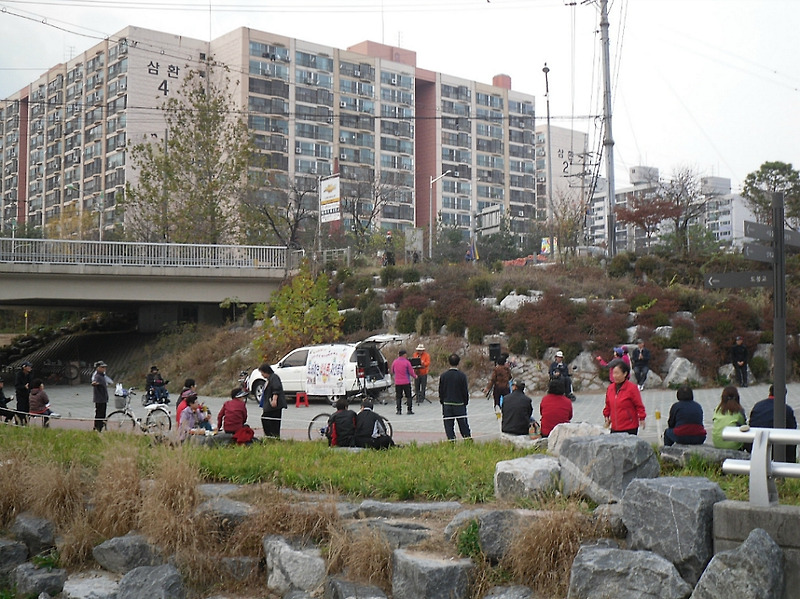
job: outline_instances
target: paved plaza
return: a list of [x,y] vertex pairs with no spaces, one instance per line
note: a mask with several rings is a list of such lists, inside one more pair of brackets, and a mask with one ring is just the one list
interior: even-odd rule
[[[432,396],[432,402],[414,406],[414,415],[395,415],[393,391],[382,396],[388,403],[375,405],[375,411],[391,420],[397,442],[435,442],[445,439],[438,397]],[[51,421],[53,427],[91,429],[94,412],[91,385],[55,386],[47,389],[53,410],[63,415],[63,419]],[[675,400],[675,390],[649,390],[642,393],[647,413],[645,428],[639,436],[654,444],[665,427],[670,407]],[[499,437],[499,422],[493,410],[493,403],[478,392],[473,394],[468,409],[469,421],[475,440],[491,440]],[[282,434],[283,438],[306,439],[308,424],[317,413],[334,411],[325,403],[313,403],[308,407],[296,407],[293,403],[283,414]],[[586,422],[602,425],[603,393],[579,394],[574,405],[573,422]],[[695,389],[695,398],[703,407],[706,427],[710,435],[712,414],[720,398],[722,388]],[[739,389],[743,407],[748,415],[756,402],[767,397],[768,384],[761,384]],[[247,404],[249,415],[248,423],[261,435],[260,410],[251,399]],[[800,383],[789,383],[787,387],[788,404],[797,411],[800,407]],[[209,407],[215,418],[225,398],[201,396],[201,400]],[[141,403],[141,396],[137,395],[132,402],[133,411],[142,418],[146,412]],[[534,415],[539,418],[538,404],[542,394],[530,395],[534,402]],[[174,394],[169,408],[174,422],[175,400]],[[114,409],[112,397],[109,407],[109,413]],[[658,411],[661,416],[660,422],[655,418]]]

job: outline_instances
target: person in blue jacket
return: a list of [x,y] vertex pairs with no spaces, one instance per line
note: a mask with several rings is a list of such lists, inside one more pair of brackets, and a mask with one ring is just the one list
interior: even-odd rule
[[676,396],[678,400],[671,407],[668,420],[668,427],[664,433],[664,445],[669,446],[674,444],[695,445],[704,444],[706,437],[706,431],[703,425],[703,413],[702,406],[694,401],[692,389],[685,385],[678,389]]

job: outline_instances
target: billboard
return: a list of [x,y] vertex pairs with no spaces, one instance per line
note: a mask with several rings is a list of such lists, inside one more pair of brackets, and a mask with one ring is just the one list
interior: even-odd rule
[[319,192],[320,204],[319,210],[320,216],[320,223],[339,221],[341,219],[340,204],[340,185],[339,174],[320,180],[320,194]]

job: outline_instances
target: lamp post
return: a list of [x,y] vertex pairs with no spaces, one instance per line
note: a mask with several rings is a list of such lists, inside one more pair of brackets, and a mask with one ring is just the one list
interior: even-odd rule
[[430,176],[429,197],[429,207],[430,211],[429,230],[429,257],[432,261],[433,255],[433,244],[434,228],[435,214],[433,200],[433,185],[447,175],[451,174],[452,170],[448,170],[437,177]]
[[101,192],[98,202],[97,210],[99,214],[99,239],[98,237],[99,242],[102,242],[103,231],[104,201],[104,192]]

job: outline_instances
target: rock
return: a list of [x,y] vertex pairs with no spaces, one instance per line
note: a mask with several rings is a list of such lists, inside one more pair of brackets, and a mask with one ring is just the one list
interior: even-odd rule
[[[654,389],[663,387],[663,380],[661,376],[651,370],[648,373],[648,375],[645,381],[644,389]],[[635,373],[632,378],[635,379]]]
[[644,440],[636,436],[624,434],[611,434],[593,437],[578,437],[565,440],[561,447],[559,459],[564,492],[569,495],[582,494],[599,503],[607,503],[621,500],[626,488],[631,481],[638,478],[654,478],[659,475],[660,467],[656,456],[651,446]]
[[233,580],[240,581],[244,581],[251,577],[259,571],[259,560],[257,557],[245,556],[238,556],[236,557],[222,557],[220,561],[224,569]]
[[416,544],[430,537],[432,531],[427,527],[421,524],[411,521],[388,520],[382,519],[370,519],[353,522],[347,527],[352,533],[357,533],[365,528],[368,528],[379,532],[384,536],[392,549],[395,549]]
[[516,533],[524,523],[529,522],[531,518],[543,513],[530,510],[516,509],[506,510],[488,510],[477,518],[479,525],[479,544],[481,551],[491,563],[497,563],[504,557]]
[[205,501],[197,507],[196,514],[202,517],[206,517],[212,520],[220,531],[233,529],[238,525],[254,514],[256,510],[253,506],[247,503],[230,499],[223,496],[217,496]]
[[616,538],[625,538],[628,532],[622,517],[623,509],[622,504],[618,503],[606,504],[600,505],[593,511],[596,521],[607,527],[608,531]]
[[97,571],[77,574],[69,576],[64,584],[62,594],[65,599],[116,599],[119,585],[118,578],[107,573]]
[[10,573],[17,566],[25,562],[28,556],[28,549],[24,542],[18,541],[14,541],[4,538],[0,538],[0,578],[4,577]]
[[241,485],[222,483],[206,483],[197,485],[197,489],[201,496],[210,498],[228,495],[242,489]]
[[494,482],[495,496],[499,499],[534,498],[542,494],[554,491],[558,488],[560,477],[560,467],[557,459],[541,455],[533,455],[515,459],[498,462],[495,469]]
[[640,599],[644,597],[651,599],[687,599],[693,588],[680,577],[676,568],[666,559],[652,552],[640,551],[630,551],[594,545],[581,547],[573,562],[567,599]]
[[123,576],[119,583],[117,599],[141,599],[145,598],[152,599],[184,599],[187,595],[179,571],[172,565],[166,564],[158,566],[144,566],[136,568]]
[[716,599],[722,597],[726,599],[770,599],[783,597],[785,583],[784,558],[782,550],[764,530],[756,528],[752,531],[744,542],[736,549],[717,553],[708,564],[692,594],[690,599]]
[[27,597],[31,595],[38,595],[42,593],[46,593],[50,595],[58,595],[63,589],[67,576],[66,570],[61,569],[37,568],[33,563],[27,562],[17,566],[11,573],[10,579],[12,584],[15,588],[17,597]]
[[387,599],[386,594],[378,587],[371,585],[365,585],[354,583],[337,577],[333,577],[328,579],[325,590],[324,599]]
[[669,325],[661,326],[654,329],[653,334],[656,336],[668,339],[672,335],[673,327]]
[[512,291],[504,298],[499,302],[499,310],[504,311],[512,311],[516,312],[522,305],[529,303],[539,301],[540,296],[533,297],[525,295],[517,295],[515,291]]
[[459,512],[454,517],[446,526],[444,532],[444,537],[446,541],[453,541],[456,533],[469,522],[473,520],[478,520],[478,518],[489,510],[485,508],[477,508]]
[[365,500],[360,505],[358,509],[359,514],[363,517],[416,517],[433,513],[437,513],[460,510],[461,504],[457,502],[406,502],[396,503],[371,500]]
[[24,543],[28,549],[29,555],[36,555],[48,549],[55,547],[55,527],[53,523],[46,519],[38,517],[29,512],[25,512],[18,515],[15,519],[10,530],[15,539]]
[[702,383],[706,380],[702,376],[697,368],[688,360],[682,357],[678,357],[672,362],[668,373],[663,382],[664,386],[673,386],[682,385],[691,381]]
[[547,438],[532,438],[528,435],[514,435],[501,432],[499,438],[501,442],[508,443],[516,447],[529,450],[541,447],[543,444],[546,448],[547,442]]
[[[569,364],[570,372],[574,379],[574,375],[577,373],[590,373],[592,377],[597,375],[598,369],[596,360],[592,356],[591,352],[583,351],[573,360]],[[549,363],[547,369],[545,372],[549,371]]]
[[600,426],[591,424],[584,422],[573,422],[558,424],[551,432],[548,438],[548,454],[558,457],[561,446],[566,439],[577,437],[589,437],[609,434],[609,431]]
[[680,355],[680,350],[675,348],[664,348],[664,361],[661,367],[661,374],[666,375],[669,371],[672,364]]
[[326,564],[319,549],[315,547],[307,548],[295,548],[285,538],[275,535],[269,535],[264,538],[263,545],[266,561],[267,587],[282,594],[293,589],[312,591],[321,585],[326,573]]
[[712,533],[713,507],[716,502],[724,500],[725,496],[718,484],[701,477],[666,477],[650,480],[641,479],[630,482],[623,499],[623,521],[629,532],[629,549],[652,551],[671,561],[685,580],[694,586],[713,554],[713,538]]
[[123,574],[142,566],[155,566],[163,564],[164,560],[158,548],[150,544],[144,536],[132,532],[124,536],[112,538],[94,547],[92,551],[93,557],[105,570]]
[[470,559],[449,559],[429,554],[401,549],[393,551],[392,599],[440,599],[444,597],[451,599],[466,599],[468,595],[468,587],[469,575],[475,566]]
[[675,464],[682,467],[686,466],[692,456],[696,456],[711,463],[720,464],[729,458],[750,460],[750,454],[744,451],[716,448],[711,445],[681,445],[678,444],[670,446],[662,446],[660,449],[660,455],[663,462]]
[[515,585],[513,586],[500,586],[492,587],[486,595],[484,595],[484,599],[534,599],[535,597],[532,590],[530,588],[520,585]]

